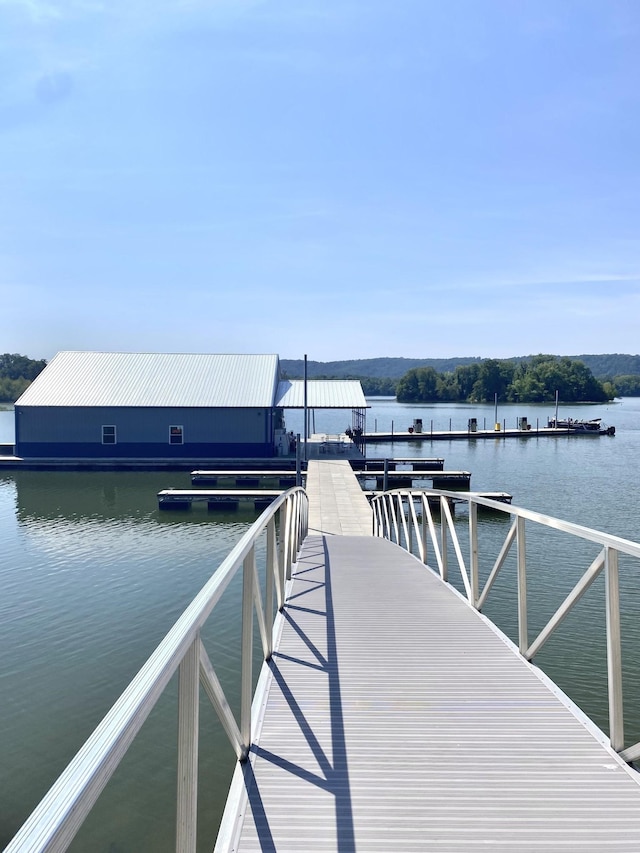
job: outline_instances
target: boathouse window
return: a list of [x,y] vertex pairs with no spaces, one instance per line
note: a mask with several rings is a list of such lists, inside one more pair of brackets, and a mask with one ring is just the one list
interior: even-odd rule
[[173,425],[170,427],[170,431],[169,444],[183,444],[183,426]]
[[114,425],[102,425],[102,444],[117,444],[116,426]]

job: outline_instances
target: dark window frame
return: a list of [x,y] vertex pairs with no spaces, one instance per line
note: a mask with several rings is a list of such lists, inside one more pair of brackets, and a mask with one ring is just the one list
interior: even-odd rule
[[173,445],[184,445],[184,427],[181,425],[169,425],[169,443]]
[[102,445],[113,445],[117,444],[117,429],[116,425],[110,424],[106,425],[102,425]]

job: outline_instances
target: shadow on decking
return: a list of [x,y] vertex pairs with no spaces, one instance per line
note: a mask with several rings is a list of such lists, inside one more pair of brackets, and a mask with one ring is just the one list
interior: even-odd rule
[[[307,556],[307,560],[317,558],[317,563],[298,570],[295,574],[296,579],[304,582],[304,575],[324,569],[324,581],[319,581],[316,576],[309,579],[309,589],[298,593],[287,600],[283,615],[291,629],[298,635],[314,658],[310,661],[275,652],[269,664],[274,680],[286,701],[318,765],[320,773],[316,773],[256,744],[252,744],[251,751],[256,757],[270,762],[284,771],[295,775],[306,783],[317,786],[334,797],[335,809],[337,852],[348,853],[355,851],[355,841],[339,672],[338,667],[331,579],[331,567],[325,537],[322,537],[322,550]],[[279,659],[326,673],[328,681],[327,688],[331,738],[331,754],[321,745],[278,664]],[[251,762],[247,762],[244,776],[248,799],[260,840],[261,850],[267,852],[276,850],[269,822]],[[311,613],[326,618],[326,658],[296,620],[296,612]],[[323,586],[325,590],[325,611],[305,607],[301,602],[308,593],[317,590]]]

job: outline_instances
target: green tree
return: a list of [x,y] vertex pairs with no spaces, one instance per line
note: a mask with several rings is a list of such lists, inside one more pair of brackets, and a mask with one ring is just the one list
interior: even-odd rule
[[434,368],[427,367],[425,368],[415,368],[408,371],[402,379],[398,382],[396,395],[399,402],[433,402],[438,400],[438,375]]
[[472,402],[490,402],[494,400],[497,393],[499,400],[504,401],[508,399],[508,389],[513,378],[514,368],[513,362],[488,359],[480,364],[478,375],[468,399]]
[[499,401],[520,402],[542,402],[553,401],[557,391],[560,400],[564,402],[600,402],[613,399],[617,390],[613,384],[599,382],[583,363],[569,358],[541,354],[527,359],[515,360],[488,359],[478,363],[457,367],[453,373],[438,374],[433,368],[414,368],[408,371],[398,384],[397,395],[400,402],[466,401],[471,402],[493,402],[497,393]]
[[24,355],[4,353],[0,357],[0,402],[14,402],[43,369],[46,365],[46,360],[33,360]]

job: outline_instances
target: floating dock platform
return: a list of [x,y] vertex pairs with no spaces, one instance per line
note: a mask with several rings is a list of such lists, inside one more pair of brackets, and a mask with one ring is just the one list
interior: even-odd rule
[[470,487],[471,473],[464,471],[454,471],[404,470],[396,468],[387,472],[377,471],[353,471],[358,481],[375,479],[378,489],[412,488],[416,480],[430,480],[434,489],[468,491]]
[[[283,489],[291,488],[296,485],[296,472],[291,470],[227,470],[221,468],[214,470],[195,470],[190,473],[192,485],[205,485],[244,488],[256,488],[273,484]],[[300,473],[304,478],[304,472]]]
[[361,440],[366,444],[396,442],[411,442],[429,440],[461,440],[523,438],[557,437],[572,436],[592,436],[615,435],[608,429],[603,429],[599,431],[581,431],[567,428],[531,427],[527,429],[478,429],[474,431],[468,429],[462,430],[425,430],[421,432],[398,431],[388,432],[369,432],[362,435]]
[[196,490],[167,489],[158,492],[158,509],[163,510],[183,510],[190,509],[193,503],[206,502],[209,510],[225,511],[236,510],[242,502],[252,502],[256,511],[261,511],[278,496],[282,493],[282,489],[275,490],[263,489],[206,490],[202,489]]

